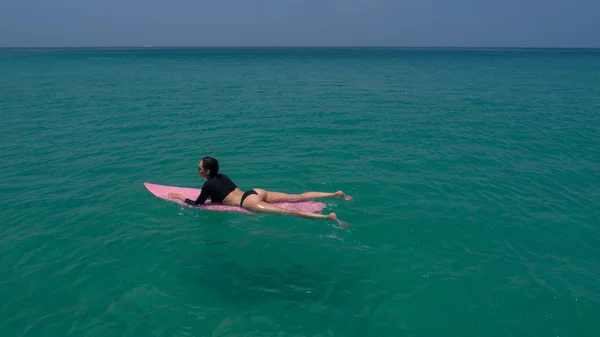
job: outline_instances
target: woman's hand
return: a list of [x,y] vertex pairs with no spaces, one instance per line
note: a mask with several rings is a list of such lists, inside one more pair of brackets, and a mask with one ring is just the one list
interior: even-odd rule
[[184,201],[185,199],[186,198],[182,195],[178,193],[170,193],[169,192],[168,197],[178,199]]

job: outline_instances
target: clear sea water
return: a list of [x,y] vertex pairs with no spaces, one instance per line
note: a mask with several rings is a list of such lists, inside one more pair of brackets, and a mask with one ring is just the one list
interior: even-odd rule
[[[454,336],[458,337],[503,336],[600,336],[600,50],[510,50],[310,48],[205,48],[171,49],[0,49],[0,160],[0,336]],[[345,230],[323,221],[273,215],[210,212],[184,208],[152,196],[143,186],[144,182],[200,188],[197,163],[206,154],[218,158],[222,168],[243,190],[257,187],[291,193],[345,190],[355,201],[327,200],[326,212],[334,211],[351,225]]]

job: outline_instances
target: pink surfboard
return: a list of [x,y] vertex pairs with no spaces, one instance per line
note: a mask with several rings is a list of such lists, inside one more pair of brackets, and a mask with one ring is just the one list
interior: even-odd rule
[[[247,213],[251,213],[250,211],[238,206],[233,206],[216,203],[211,203],[209,198],[203,206],[193,206],[189,205],[184,202],[177,199],[168,198],[168,193],[179,193],[188,198],[194,200],[199,196],[201,189],[183,187],[169,186],[147,183],[147,182],[143,184],[152,194],[159,198],[185,206],[192,207],[204,210]],[[314,212],[320,212],[326,206],[323,202],[307,201],[303,201],[299,202],[278,202],[272,204],[278,207],[292,210]]]

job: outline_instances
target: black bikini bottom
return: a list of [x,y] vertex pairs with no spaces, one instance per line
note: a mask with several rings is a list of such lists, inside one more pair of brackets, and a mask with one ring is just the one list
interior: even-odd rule
[[243,204],[244,200],[250,195],[255,194],[259,195],[258,194],[255,190],[248,190],[250,191],[246,191],[241,198],[240,205],[240,207],[243,207]]

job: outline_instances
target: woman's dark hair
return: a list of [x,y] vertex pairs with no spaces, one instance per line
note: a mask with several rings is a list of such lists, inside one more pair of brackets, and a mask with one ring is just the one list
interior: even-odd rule
[[210,171],[210,173],[208,176],[212,178],[213,177],[217,175],[219,170],[219,166],[218,161],[214,158],[207,156],[202,159],[203,167],[205,171]]

